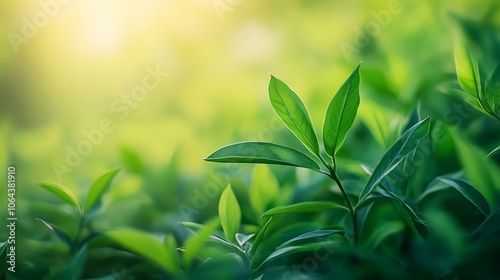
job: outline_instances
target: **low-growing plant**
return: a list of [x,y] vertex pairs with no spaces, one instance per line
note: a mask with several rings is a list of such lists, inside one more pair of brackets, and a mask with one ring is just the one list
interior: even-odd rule
[[[444,265],[422,262],[417,257],[387,245],[391,240],[404,247],[426,246],[441,239],[433,235],[439,213],[423,215],[420,209],[435,194],[453,190],[472,206],[476,217],[480,218],[478,225],[469,235],[471,245],[460,252],[471,252],[478,248],[478,236],[489,235],[494,231],[493,220],[498,220],[499,212],[491,213],[490,209],[497,204],[496,188],[491,185],[478,189],[471,184],[462,172],[456,172],[441,175],[431,180],[425,190],[417,194],[412,189],[411,175],[422,163],[415,159],[429,154],[429,149],[431,122],[430,117],[420,118],[416,112],[409,119],[404,132],[384,153],[374,168],[362,165],[363,169],[370,176],[360,187],[343,183],[339,175],[340,166],[337,156],[355,119],[359,104],[360,66],[358,65],[340,88],[327,107],[322,134],[323,142],[319,141],[306,107],[296,93],[282,81],[272,76],[269,85],[269,97],[275,112],[307,150],[307,154],[296,149],[269,142],[243,142],[222,147],[208,156],[205,160],[213,162],[232,163],[248,163],[290,166],[308,169],[326,176],[331,179],[340,192],[343,200],[304,201],[297,203],[269,208],[280,189],[268,169],[255,169],[254,182],[259,180],[260,175],[268,178],[257,185],[253,184],[249,195],[254,212],[261,213],[262,221],[257,229],[243,225],[240,204],[230,185],[222,193],[219,203],[219,216],[223,232],[211,235],[211,239],[225,245],[235,251],[248,261],[252,277],[262,279],[288,275],[286,279],[306,279],[304,275],[321,278],[325,275],[340,277],[401,277],[406,274],[439,277],[457,276],[460,262],[466,263],[462,257],[447,257]],[[478,78],[475,63],[465,57],[457,47],[457,72],[461,86],[475,97],[481,111],[498,119],[496,99],[500,92],[487,85],[488,93],[483,92],[475,82]],[[314,258],[320,248],[328,252],[326,259],[321,257],[322,261],[339,254],[344,256],[343,262],[355,262],[346,266],[352,269],[357,264],[363,266],[367,276],[359,272],[341,270],[343,265],[333,265],[338,271],[332,268],[323,270],[317,265],[307,273],[284,268],[302,265],[295,256],[303,256],[302,261]],[[305,223],[289,217],[305,213],[335,213],[327,217],[338,222],[331,224],[319,223],[311,217]],[[492,170],[483,172],[492,177],[491,184],[498,184],[492,163],[483,163]],[[383,272],[383,267],[386,261],[397,263],[395,270]],[[184,226],[199,232],[204,227],[187,221]],[[460,146],[463,140],[450,129],[449,133]],[[387,252],[381,260],[370,252]],[[387,220],[382,216],[371,212],[384,212]],[[276,274],[276,267],[281,267],[281,274]],[[398,218],[390,217],[394,209]],[[275,269],[265,268],[273,262]],[[425,138],[427,145],[419,145]],[[489,83],[496,79],[494,73]],[[382,268],[371,267],[382,264]],[[390,206],[393,210],[382,209]],[[385,220],[371,221],[376,218]]]

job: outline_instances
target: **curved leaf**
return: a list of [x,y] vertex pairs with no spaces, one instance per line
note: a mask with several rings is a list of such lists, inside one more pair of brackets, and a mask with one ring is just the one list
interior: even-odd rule
[[359,81],[360,83],[359,70],[360,66],[359,64],[340,88],[337,93],[331,101],[328,107],[326,114],[323,131],[323,140],[327,154],[333,157],[342,145],[351,126],[356,116],[360,101],[359,92]]
[[359,202],[358,204],[362,202],[384,178],[386,176],[409,154],[416,148],[420,140],[428,134],[430,122],[430,118],[429,117],[419,122],[406,131],[385,153],[375,168],[367,183],[361,192]]
[[120,169],[116,169],[105,174],[101,176],[94,182],[89,191],[86,203],[85,210],[89,212],[98,209],[101,205],[101,198],[104,193],[111,183],[116,174],[120,171]]
[[184,246],[185,250],[184,255],[184,260],[185,266],[189,268],[192,262],[199,253],[203,248],[203,244],[212,234],[218,228],[219,222],[217,218],[214,218],[206,223],[206,226],[201,229],[198,234],[192,236],[185,242]]
[[318,164],[308,157],[300,152],[290,148],[270,143],[262,142],[242,142],[223,147],[208,156],[205,160],[215,162],[242,163],[257,163],[272,164],[292,166],[301,167],[316,170],[320,170]]
[[240,233],[237,233],[236,235],[236,239],[239,245],[239,246],[243,248],[244,245],[248,243],[247,242],[255,236],[255,234],[248,234],[248,235]]
[[316,155],[319,155],[319,145],[309,114],[305,106],[299,97],[283,82],[272,75],[269,84],[269,95],[271,103],[275,111],[285,124],[308,149]]
[[455,48],[454,55],[457,75],[460,86],[468,93],[478,99],[481,93],[481,83],[479,70],[478,63],[476,57],[472,53],[468,52],[466,48],[461,44],[457,42],[455,44]]
[[486,79],[485,84],[485,95],[489,103],[494,112],[500,105],[500,64],[498,64],[494,70],[488,78]]
[[489,204],[485,197],[475,188],[466,182],[462,180],[448,177],[440,177],[436,179],[444,184],[434,184],[421,195],[420,199],[432,193],[449,188],[453,188],[457,190],[462,196],[468,200],[473,204],[487,217],[490,213],[490,209]]
[[37,218],[38,222],[39,221],[46,227],[51,231],[62,241],[69,247],[67,248],[72,248],[73,242],[71,237],[65,232],[52,224],[45,221],[41,219]]
[[175,256],[171,255],[172,250],[166,250],[164,245],[154,237],[145,232],[129,229],[131,230],[117,230],[106,232],[103,236],[107,237],[126,249],[151,261],[160,267],[171,273],[176,274],[180,271],[177,265],[176,266]]
[[79,211],[80,211],[80,205],[78,200],[72,191],[70,190],[65,186],[61,184],[55,183],[41,183],[40,186],[51,192],[53,194],[59,199],[73,206]]
[[278,248],[282,248],[293,243],[298,241],[302,241],[315,238],[323,237],[335,234],[344,235],[346,231],[342,230],[315,230],[313,231],[307,232],[289,240],[278,246]]
[[258,233],[252,245],[251,250],[251,254],[254,255],[255,255],[256,252],[266,233],[268,227],[273,218],[271,217],[262,228]]
[[222,193],[219,203],[219,214],[222,227],[227,239],[236,244],[237,242],[235,236],[238,231],[240,227],[241,219],[241,212],[240,207],[236,198],[229,184]]
[[261,217],[265,217],[283,214],[295,213],[316,212],[320,212],[329,210],[334,209],[342,209],[348,211],[347,207],[331,202],[304,202],[285,206],[276,207],[269,210],[264,213]]

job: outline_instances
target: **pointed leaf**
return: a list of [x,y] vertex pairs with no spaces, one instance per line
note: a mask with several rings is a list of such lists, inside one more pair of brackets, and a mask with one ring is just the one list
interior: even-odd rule
[[259,246],[263,239],[266,234],[267,228],[268,228],[271,221],[272,221],[272,216],[265,224],[258,233],[253,243],[251,249],[251,253],[253,257],[259,247]]
[[364,188],[361,193],[359,201],[362,202],[384,178],[386,176],[409,154],[416,148],[420,140],[428,134],[430,122],[430,118],[428,116],[427,118],[414,125],[403,134],[386,152],[378,163]]
[[302,241],[315,238],[323,237],[335,234],[344,235],[346,231],[342,230],[316,230],[308,232],[307,232],[289,240],[279,246],[278,247],[278,248],[282,248],[287,246],[295,242]]
[[264,165],[258,165],[254,167],[253,179],[250,191],[250,201],[253,207],[258,214],[262,214],[273,201],[278,194],[279,190],[279,184],[277,179],[271,171],[268,166]]
[[434,183],[430,185],[430,187],[421,195],[420,199],[432,193],[449,188],[453,188],[459,192],[462,196],[468,200],[473,204],[487,217],[490,213],[490,208],[488,202],[482,194],[475,188],[466,182],[462,180],[454,178],[448,177],[438,177],[437,180],[443,184]]
[[38,222],[39,221],[46,227],[51,231],[62,241],[69,247],[67,248],[72,248],[73,244],[72,238],[65,232],[52,224],[45,221],[41,219],[37,218]]
[[500,64],[498,64],[494,70],[488,78],[486,79],[485,84],[485,94],[491,108],[496,112],[496,110],[500,105]]
[[272,164],[292,166],[301,167],[316,170],[320,169],[317,163],[302,153],[293,149],[270,143],[262,142],[245,142],[234,144],[221,148],[208,156],[205,160],[215,162],[240,163],[257,163]]
[[330,103],[327,110],[323,130],[323,140],[327,154],[333,157],[342,145],[350,128],[356,116],[360,101],[359,92],[359,82],[360,84],[359,69],[360,65],[358,65],[341,87]]
[[87,259],[87,257],[88,245],[85,245],[73,256],[69,262],[65,267],[64,271],[63,271],[60,279],[75,280],[83,279],[81,277],[85,267],[85,263]]
[[51,192],[53,194],[59,199],[73,206],[79,211],[80,211],[80,205],[77,198],[76,197],[73,192],[72,192],[65,186],[61,184],[55,183],[41,183],[40,186]]
[[235,236],[238,231],[240,227],[241,219],[241,212],[240,207],[236,198],[229,184],[222,193],[219,203],[219,215],[222,227],[227,239],[232,242],[236,244],[237,242]]
[[199,253],[204,249],[203,246],[204,242],[208,239],[217,228],[219,224],[219,219],[215,218],[206,223],[206,226],[197,234],[192,236],[185,242],[184,246],[185,250],[184,255],[184,263],[187,268],[189,268],[192,262]]
[[256,235],[254,234],[250,234],[248,235],[240,233],[237,233],[236,236],[237,241],[240,247],[242,247],[251,239]]
[[125,230],[115,230],[107,232],[102,236],[109,238],[127,250],[145,258],[159,266],[161,268],[171,273],[176,274],[180,271],[175,261],[175,256],[171,255],[171,251],[167,251],[159,240],[147,233],[130,229]]
[[479,99],[482,90],[479,70],[478,63],[476,57],[466,49],[463,45],[459,43],[455,43],[455,53],[454,51],[456,69],[458,80],[460,85],[466,92],[475,97]]
[[296,136],[313,154],[318,155],[319,153],[319,147],[317,138],[308,112],[305,106],[299,97],[283,82],[272,75],[269,84],[269,95],[271,103],[275,111],[285,124]]
[[276,207],[269,210],[265,212],[262,216],[263,217],[285,214],[296,213],[317,212],[321,212],[333,209],[340,209],[348,211],[347,207],[331,202],[304,202],[285,206]]
[[101,206],[101,198],[104,193],[107,189],[111,183],[116,174],[120,171],[120,169],[116,169],[105,174],[99,177],[90,188],[86,203],[85,210],[88,212],[97,209]]

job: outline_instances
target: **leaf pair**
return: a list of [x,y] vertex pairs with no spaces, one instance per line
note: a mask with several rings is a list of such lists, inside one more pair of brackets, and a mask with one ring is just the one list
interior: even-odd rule
[[500,107],[500,65],[499,63],[483,84],[477,59],[473,53],[466,49],[466,47],[462,44],[457,42],[455,45],[455,61],[458,80],[461,87],[466,92],[466,101],[478,110],[500,121],[499,111]]
[[[245,142],[227,146],[220,149],[208,156],[205,160],[216,162],[251,163],[261,163],[293,166],[306,168],[316,171],[321,170],[318,164],[310,158],[297,150],[270,143],[256,142]],[[327,109],[323,131],[323,139],[326,153],[333,158],[342,145],[355,118],[359,102],[359,64],[331,101]],[[269,85],[269,95],[271,103],[276,113],[290,130],[314,156],[322,161],[318,140],[308,111],[298,95],[283,82],[272,75]]]
[[[75,194],[67,187],[61,184],[55,183],[41,183],[40,186],[50,192],[63,202],[75,208],[79,216],[80,223],[86,223],[86,222],[94,217],[96,213],[98,213],[102,206],[102,196],[109,187],[113,179],[119,171],[121,169],[117,169],[106,173],[98,178],[91,187],[88,194],[87,200],[83,208]],[[54,225],[41,219],[38,219],[43,225],[51,231],[73,251],[78,249],[80,240],[73,240],[66,232]],[[80,232],[76,235],[81,237],[81,230],[83,232],[85,225],[83,224],[79,227]]]

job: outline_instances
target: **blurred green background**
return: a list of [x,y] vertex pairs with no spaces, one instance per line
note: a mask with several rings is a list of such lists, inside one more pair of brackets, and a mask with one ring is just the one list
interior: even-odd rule
[[[205,209],[192,209],[197,189],[202,192],[207,184],[220,181],[213,178],[229,175],[234,184],[243,186],[249,182],[251,165],[229,170],[227,166],[207,163],[201,160],[221,145],[247,140],[273,141],[302,149],[277,119],[268,101],[267,88],[270,73],[284,81],[302,97],[318,131],[329,100],[355,66],[362,60],[361,101],[359,116],[340,156],[348,166],[353,160],[373,164],[397,136],[405,118],[419,105],[422,111],[438,120],[463,127],[467,138],[489,151],[495,147],[495,137],[487,139],[484,135],[499,135],[479,113],[466,109],[468,116],[454,122],[452,104],[466,106],[460,99],[446,91],[447,83],[456,81],[452,49],[457,28],[449,13],[465,17],[485,32],[500,25],[496,0],[424,1],[284,1],[169,0],[118,1],[76,0],[63,2],[44,0],[40,1],[2,1],[0,7],[0,78],[0,173],[5,174],[8,165],[15,164],[18,176],[17,197],[19,264],[29,271],[36,271],[45,262],[64,261],[64,249],[35,218],[39,217],[63,225],[69,231],[76,232],[67,209],[54,207],[60,202],[35,184],[44,180],[63,183],[84,198],[90,184],[101,174],[116,167],[123,167],[105,199],[107,208],[98,226],[102,230],[127,226],[154,232],[175,231],[178,222],[188,218],[199,222],[216,214],[217,196],[210,200]],[[161,72],[156,85],[142,93],[141,98],[130,97],[151,75],[151,69]],[[282,184],[295,175],[295,169],[273,168]],[[103,120],[112,126],[112,132],[97,132]],[[36,260],[36,255],[53,251],[52,259]],[[443,145],[441,158],[447,158],[454,150]],[[91,145],[85,133],[100,133]],[[81,147],[80,160],[67,158]],[[450,161],[446,171],[453,171],[457,164]],[[0,198],[6,202],[6,191],[1,191]],[[1,209],[0,220],[5,220],[6,212]],[[8,236],[1,230],[0,241]]]

